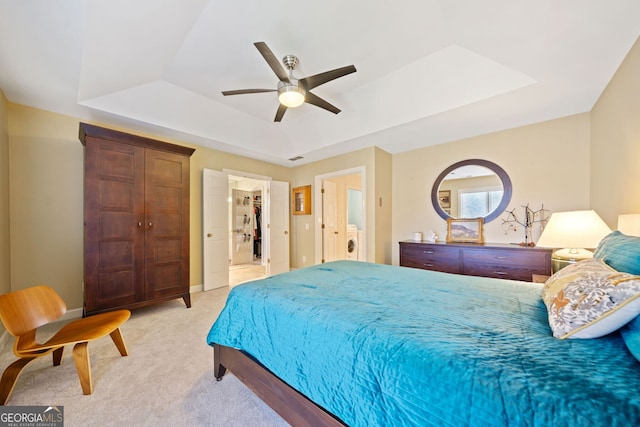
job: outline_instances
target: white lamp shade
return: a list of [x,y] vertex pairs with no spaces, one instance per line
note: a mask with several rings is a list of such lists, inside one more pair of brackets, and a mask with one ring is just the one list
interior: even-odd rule
[[595,211],[591,210],[559,212],[552,214],[539,239],[537,246],[549,248],[596,248],[599,243],[611,230]]
[[618,216],[618,230],[626,235],[633,236],[640,236],[640,214],[624,214]]

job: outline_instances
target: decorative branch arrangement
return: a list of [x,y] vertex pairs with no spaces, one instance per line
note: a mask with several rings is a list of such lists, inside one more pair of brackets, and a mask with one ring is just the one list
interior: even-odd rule
[[523,206],[524,210],[524,217],[521,221],[516,214],[514,208],[510,211],[505,211],[507,215],[506,219],[502,218],[502,225],[507,235],[508,231],[518,232],[518,226],[524,227],[524,241],[519,243],[522,246],[535,246],[532,236],[532,229],[535,223],[540,223],[541,232],[548,221],[551,211],[544,209],[544,205],[537,211],[532,210],[527,202],[527,205]]

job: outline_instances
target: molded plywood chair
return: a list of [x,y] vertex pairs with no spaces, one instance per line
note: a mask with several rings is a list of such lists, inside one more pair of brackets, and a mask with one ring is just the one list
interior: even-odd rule
[[19,376],[25,367],[35,359],[53,352],[53,366],[60,365],[65,345],[74,344],[73,355],[81,385],[83,394],[87,395],[93,392],[88,347],[88,341],[110,335],[122,356],[127,356],[127,350],[119,328],[130,316],[130,312],[126,310],[115,311],[78,319],[65,325],[43,344],[36,343],[36,329],[58,319],[66,312],[66,305],[59,295],[48,286],[37,286],[0,295],[0,317],[7,331],[15,337],[13,350],[18,359],[6,368],[0,381],[0,404],[5,405],[9,398]]

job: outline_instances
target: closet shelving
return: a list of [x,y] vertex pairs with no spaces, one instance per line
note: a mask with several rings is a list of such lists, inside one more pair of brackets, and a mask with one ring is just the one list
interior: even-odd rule
[[251,192],[233,189],[232,192],[232,203],[233,207],[232,218],[234,218],[234,226],[232,236],[232,264],[243,264],[252,262],[253,258],[253,205]]

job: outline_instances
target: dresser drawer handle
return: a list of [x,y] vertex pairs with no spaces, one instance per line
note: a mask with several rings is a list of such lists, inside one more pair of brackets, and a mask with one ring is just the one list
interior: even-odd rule
[[428,267],[433,267],[434,265],[435,264],[428,263],[424,263],[423,266]]
[[427,250],[423,251],[423,254],[432,254],[436,253],[432,250]]
[[510,273],[499,271],[494,271],[494,274],[499,275],[507,275]]
[[498,259],[506,259],[509,257],[507,256],[496,256],[493,258]]

